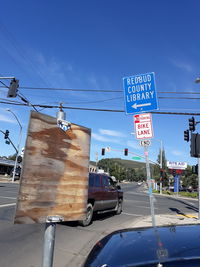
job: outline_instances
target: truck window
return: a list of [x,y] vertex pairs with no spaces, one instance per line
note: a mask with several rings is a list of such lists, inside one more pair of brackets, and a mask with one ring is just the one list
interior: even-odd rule
[[102,177],[99,175],[95,175],[95,185],[93,186],[98,187],[102,186],[101,185],[100,178]]
[[103,186],[109,186],[108,177],[104,176],[103,177]]
[[114,181],[109,177],[108,179],[109,185],[110,186],[114,187],[115,185]]
[[92,187],[94,186],[94,174],[89,174],[89,186]]

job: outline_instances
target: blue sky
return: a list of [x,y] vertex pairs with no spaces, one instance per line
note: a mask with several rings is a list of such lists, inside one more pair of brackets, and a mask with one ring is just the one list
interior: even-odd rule
[[[164,94],[160,92],[200,92],[200,84],[195,84],[195,80],[200,74],[199,64],[200,60],[200,39],[199,30],[200,18],[199,14],[200,2],[196,0],[187,1],[181,0],[155,1],[141,0],[61,1],[20,1],[9,0],[1,2],[0,32],[0,74],[4,76],[14,76],[21,81],[19,86],[82,89],[89,89],[100,90],[100,92],[27,90],[20,88],[19,92],[28,98],[31,103],[36,104],[58,105],[61,101],[66,106],[105,109],[124,110],[123,85],[123,77],[151,72],[155,73],[156,86],[159,104],[159,111],[180,112],[200,112],[198,99],[163,99],[159,97],[193,97],[198,98],[198,95],[176,94]],[[133,116],[120,112],[107,112],[76,110],[66,110],[67,120],[88,127],[92,129],[91,150],[91,160],[95,160],[96,151],[100,155],[101,147],[110,147],[114,150],[122,150],[127,147],[131,152],[143,155],[143,151],[134,136]],[[156,161],[160,145],[159,139],[163,141],[167,159],[171,161],[186,161],[190,164],[196,164],[196,159],[189,156],[189,144],[183,140],[183,133],[188,127],[188,120],[191,116],[153,114],[154,139],[150,148],[150,158]],[[31,107],[20,107],[12,105],[0,104],[0,129],[4,131],[8,129],[14,144],[18,143],[19,128],[15,118],[5,108],[9,108],[16,114],[23,126],[23,139],[20,147],[24,146]],[[10,155],[14,153],[13,147],[5,144],[2,134],[0,155]],[[106,157],[118,157],[131,159],[133,155],[124,157],[122,152],[113,152],[106,153]],[[56,116],[57,109],[44,109],[40,111],[51,116]],[[6,100],[7,89],[0,88],[0,98]],[[121,92],[105,92],[101,90],[123,90]],[[10,99],[21,102],[20,98]],[[194,116],[198,122],[198,116]]]

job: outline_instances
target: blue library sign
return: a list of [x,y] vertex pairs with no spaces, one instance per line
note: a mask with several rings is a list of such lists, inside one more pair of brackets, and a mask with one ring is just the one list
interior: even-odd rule
[[125,102],[125,109],[127,114],[139,113],[158,109],[157,97],[155,85],[155,76],[154,72],[150,72],[152,73],[149,73],[137,75],[126,77],[123,78],[124,96]]

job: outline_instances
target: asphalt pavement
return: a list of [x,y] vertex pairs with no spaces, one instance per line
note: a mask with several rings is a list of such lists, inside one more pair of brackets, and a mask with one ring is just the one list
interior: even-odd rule
[[[152,227],[152,218],[150,214],[149,203],[149,197],[147,193],[147,188],[142,186],[140,187],[136,184],[126,184],[122,185],[124,192],[124,208],[122,214],[117,216],[112,214],[98,216],[94,218],[94,222],[88,227],[79,227],[76,222],[61,223],[57,225],[54,259],[54,267],[77,267],[81,266],[94,244],[100,239],[113,231],[126,228],[131,228]],[[41,266],[41,262],[43,249],[43,240],[45,224],[19,225],[13,225],[12,223],[19,181],[12,183],[10,179],[0,179],[2,183],[0,185],[1,199],[0,212],[0,248],[1,266],[8,267],[37,267]],[[162,194],[164,195],[154,195],[155,199],[155,221],[157,226],[164,225],[193,224],[199,224],[198,215],[198,201],[180,197],[177,198]]]

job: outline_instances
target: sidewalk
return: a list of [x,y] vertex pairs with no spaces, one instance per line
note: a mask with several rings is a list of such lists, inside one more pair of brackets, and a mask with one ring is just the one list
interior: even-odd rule
[[[198,215],[197,213],[193,213],[189,215],[177,214],[171,215],[165,214],[159,215],[155,215],[155,218],[156,226],[173,226],[187,224],[200,224],[200,220],[198,220]],[[131,228],[146,227],[152,227],[152,220],[151,216],[146,216],[148,217],[143,217],[134,221],[130,226]]]

